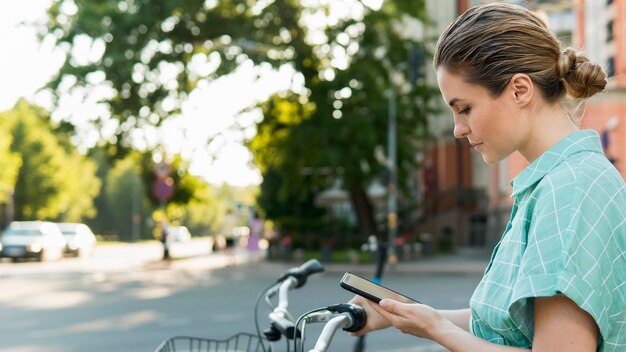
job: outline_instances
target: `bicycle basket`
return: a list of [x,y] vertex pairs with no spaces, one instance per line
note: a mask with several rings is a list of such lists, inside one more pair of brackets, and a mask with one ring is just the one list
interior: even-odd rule
[[170,338],[162,342],[155,352],[260,352],[263,350],[258,336],[254,334],[244,333],[238,333],[224,340],[203,338],[183,336],[178,336]]

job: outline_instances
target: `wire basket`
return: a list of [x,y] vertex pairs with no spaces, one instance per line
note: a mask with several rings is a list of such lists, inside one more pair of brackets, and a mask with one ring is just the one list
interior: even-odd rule
[[155,352],[259,352],[263,351],[259,337],[255,334],[244,333],[242,332],[223,340],[183,336],[178,336],[170,338],[162,342]]

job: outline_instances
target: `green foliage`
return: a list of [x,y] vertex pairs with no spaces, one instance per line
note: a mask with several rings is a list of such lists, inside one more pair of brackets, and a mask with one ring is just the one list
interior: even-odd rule
[[120,160],[111,168],[106,177],[106,182],[107,186],[105,195],[106,205],[112,220],[111,225],[113,233],[117,234],[118,239],[127,241],[131,240],[133,219],[133,215],[138,214],[142,202],[144,191],[144,187],[140,175],[140,171],[135,155],[130,155],[124,159]]
[[[101,116],[102,120],[113,118],[119,122],[116,138],[106,146],[108,155],[119,158],[127,154],[133,129],[151,125],[159,126],[166,119],[178,113],[182,103],[199,82],[206,83],[232,71],[244,62],[268,63],[275,67],[286,63],[298,72],[296,79],[305,83],[302,89],[276,96],[263,105],[264,119],[259,125],[258,133],[249,145],[265,178],[260,200],[269,216],[306,217],[310,220],[320,219],[310,207],[315,193],[330,185],[332,178],[342,178],[354,201],[361,233],[368,234],[376,230],[364,188],[387,167],[379,155],[386,154],[389,87],[393,85],[397,93],[398,157],[400,189],[406,184],[406,176],[416,167],[415,152],[428,134],[427,116],[433,91],[422,79],[412,82],[406,63],[408,54],[417,50],[427,57],[427,50],[422,40],[402,31],[426,17],[424,1],[407,0],[385,1],[381,9],[373,10],[358,1],[349,1],[354,11],[341,15],[334,14],[332,5],[291,0],[261,1],[235,0],[212,1],[198,0],[126,0],[122,1],[94,0],[55,0],[49,10],[49,21],[41,26],[43,33],[52,33],[69,51],[81,41],[90,43],[93,49],[103,48],[101,55],[90,60],[71,56],[48,87],[58,94],[67,89],[84,88],[91,91],[96,86],[108,86],[111,94],[102,101],[109,107],[111,116]],[[172,204],[183,204],[191,201],[194,185],[174,172],[176,191]],[[151,185],[149,162],[152,158],[142,158],[142,178],[146,185]],[[306,175],[301,171],[306,168],[313,170],[328,169],[332,173]],[[275,173],[275,181],[267,181],[270,173]],[[317,15],[317,24],[310,19]]]
[[[173,182],[174,192],[171,199],[167,200],[167,204],[174,204],[181,205],[189,203],[192,199],[196,190],[200,190],[205,187],[207,187],[206,183],[201,180],[197,177],[193,176],[188,173],[188,162],[185,162],[180,155],[175,155],[168,163],[171,169],[170,176]],[[149,200],[152,207],[158,207],[161,205],[159,199],[157,199],[153,192],[153,186],[157,180],[157,176],[154,171],[155,162],[152,160],[152,152],[149,151],[141,153],[140,160],[142,176],[142,181],[149,186],[144,189],[145,197]]]
[[317,231],[321,230],[327,225],[322,219],[324,213],[323,209],[318,208],[313,205],[313,194],[302,188],[296,183],[285,183],[280,173],[270,168],[265,174],[259,195],[257,199],[258,205],[265,211],[265,217],[274,221],[275,225],[284,232],[290,232],[294,231],[298,232]]
[[184,189],[191,192],[188,201],[183,203],[174,201],[168,202],[166,211],[169,223],[173,225],[182,225],[187,226],[193,235],[208,235],[213,233],[216,229],[219,223],[221,215],[225,206],[216,193],[216,189],[202,181],[197,177],[186,173],[180,179],[180,189]]
[[69,150],[64,147],[70,143],[63,136],[54,134],[48,113],[21,100],[13,109],[0,114],[0,123],[4,131],[9,131],[12,136],[11,151],[20,157],[22,161],[15,184],[14,198],[16,219],[41,219],[71,221],[79,221],[96,215],[93,200],[100,190],[100,183],[95,174],[96,169],[95,164],[73,150]]
[[[261,194],[266,197],[263,201],[264,206],[284,208],[281,217],[290,214],[299,216],[292,211],[302,207],[288,207],[295,199],[311,203],[315,192],[330,186],[339,177],[350,193],[359,223],[359,233],[368,234],[376,232],[372,208],[364,194],[368,183],[384,174],[387,168],[387,161],[379,157],[387,154],[389,91],[393,84],[397,97],[397,144],[399,189],[406,190],[408,175],[418,167],[415,155],[422,141],[428,138],[427,115],[430,111],[429,102],[436,91],[426,85],[423,77],[412,82],[407,65],[407,55],[416,50],[427,56],[424,42],[398,30],[407,21],[414,22],[424,18],[424,3],[420,1],[389,1],[378,11],[365,10],[363,18],[346,17],[325,28],[326,41],[296,47],[296,57],[305,59],[294,61],[296,69],[305,76],[305,92],[298,95],[294,92],[275,96],[262,106],[265,119],[258,125],[258,133],[249,144],[257,163],[264,172],[264,181]],[[348,62],[342,65],[333,62],[342,56],[334,56],[334,52],[343,52]],[[272,179],[279,179],[278,186],[268,184],[268,170],[272,170]],[[307,175],[303,173],[304,169],[313,171]]]
[[[240,64],[249,59],[255,62],[269,62],[275,65],[291,60],[292,45],[303,41],[303,32],[298,28],[299,1],[283,0],[265,4],[243,0],[216,1],[194,0],[179,1],[174,0],[110,1],[106,0],[54,0],[48,11],[49,19],[39,27],[42,35],[53,34],[59,45],[70,49],[80,42],[89,43],[96,53],[103,47],[102,55],[89,60],[78,57],[69,57],[58,74],[47,86],[59,95],[67,88],[83,87],[89,90],[101,84],[95,76],[102,75],[112,94],[103,101],[110,108],[111,116],[119,122],[116,139],[109,145],[108,152],[116,156],[123,156],[131,146],[129,136],[133,129],[148,125],[160,125],[164,120],[180,111],[181,104],[199,81],[210,81],[222,74],[231,72]],[[212,69],[194,69],[199,63],[207,63]],[[166,80],[160,75],[164,72],[175,72]],[[101,116],[103,121],[110,116]]]
[[13,139],[11,135],[4,126],[5,119],[0,117],[0,204],[8,202],[11,194],[14,190],[19,170],[22,164],[22,160],[20,154],[12,151],[10,149]]
[[[112,163],[104,147],[96,147],[91,150],[91,157],[98,165],[98,177],[105,180],[101,195],[94,202],[98,210],[98,217],[88,222],[95,232],[123,241],[153,238],[153,231],[163,215],[161,205],[154,197],[151,187],[156,178],[153,171],[153,163],[149,152],[130,152],[123,158]],[[211,232],[216,225],[218,215],[223,207],[210,186],[195,176],[188,174],[185,164],[179,156],[174,156],[172,176],[175,180],[175,192],[171,201],[167,202],[166,210],[168,219],[172,225],[186,225],[194,235],[205,235]],[[133,238],[133,226],[139,233],[139,237]]]

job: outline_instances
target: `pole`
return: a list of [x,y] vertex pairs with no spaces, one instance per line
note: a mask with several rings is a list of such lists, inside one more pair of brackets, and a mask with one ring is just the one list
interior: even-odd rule
[[397,257],[394,243],[397,232],[397,171],[396,173],[397,164],[396,121],[397,110],[396,103],[396,91],[392,76],[390,76],[389,114],[388,133],[388,163],[389,173],[388,196],[388,243],[387,247],[388,253],[388,262],[391,264],[396,264],[398,259]]
[[132,235],[131,241],[136,242],[140,238],[139,217],[140,216],[139,211],[139,186],[140,182],[138,179],[139,176],[135,175],[132,182],[133,184],[131,197],[132,201],[131,222],[131,231]]

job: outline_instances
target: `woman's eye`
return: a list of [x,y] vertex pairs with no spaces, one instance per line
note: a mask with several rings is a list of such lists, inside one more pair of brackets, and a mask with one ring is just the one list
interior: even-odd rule
[[468,115],[471,109],[472,108],[467,107],[469,108],[466,108],[459,110],[459,114],[464,115]]

